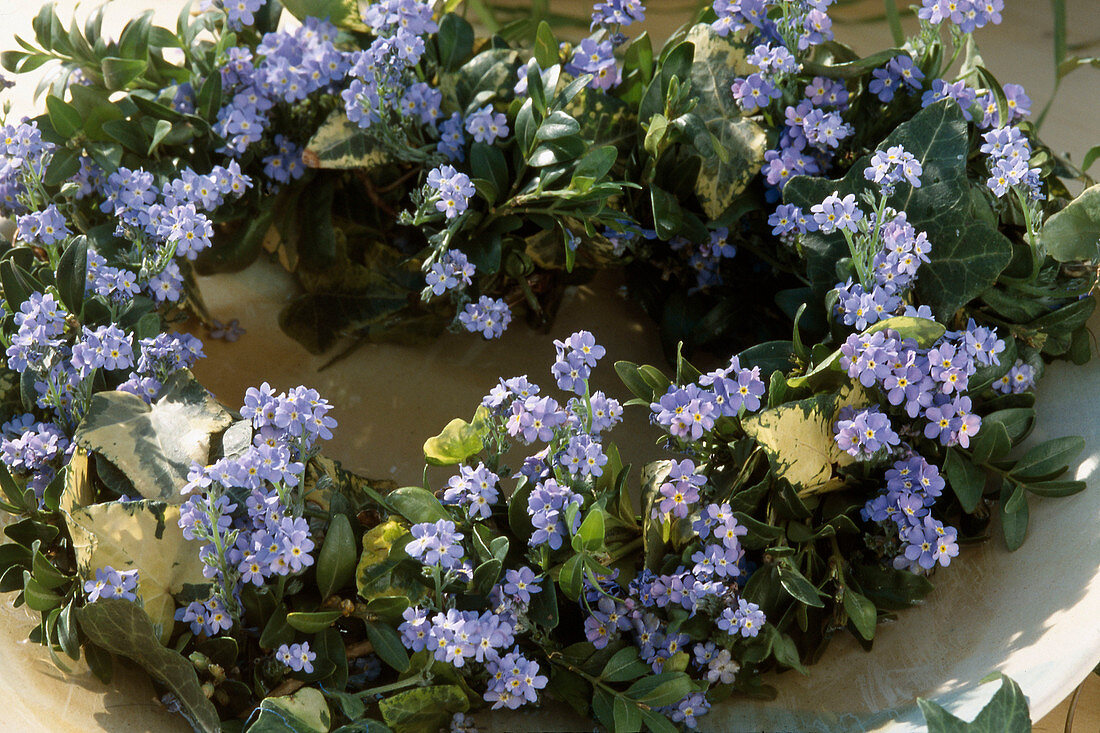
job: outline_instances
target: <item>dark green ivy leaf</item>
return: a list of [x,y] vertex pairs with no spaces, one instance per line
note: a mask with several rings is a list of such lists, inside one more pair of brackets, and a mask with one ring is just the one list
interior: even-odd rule
[[170,690],[179,702],[181,711],[196,730],[202,733],[216,733],[221,729],[217,711],[202,691],[194,666],[179,653],[162,646],[147,615],[136,603],[120,599],[102,599],[77,610],[77,618],[81,631],[92,643],[106,651],[129,658]]

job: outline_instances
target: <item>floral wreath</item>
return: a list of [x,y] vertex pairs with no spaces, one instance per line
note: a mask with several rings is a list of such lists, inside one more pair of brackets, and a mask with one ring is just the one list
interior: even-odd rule
[[[278,31],[282,7],[272,0],[213,1],[169,30],[137,17],[115,41],[102,34],[100,13],[68,29],[47,5],[34,22],[36,40],[2,58],[17,73],[57,60],[42,117],[6,123],[0,147],[0,197],[17,227],[0,258],[3,310],[2,508],[18,518],[4,528],[0,586],[41,617],[31,634],[62,669],[81,657],[105,681],[119,655],[143,667],[196,730],[393,731],[473,730],[472,711],[527,708],[554,698],[613,731],[693,729],[713,705],[774,694],[763,673],[807,665],[842,631],[870,647],[881,621],[925,598],[964,544],[987,539],[994,513],[1008,549],[1019,548],[1028,530],[1028,494],[1052,498],[1082,491],[1085,483],[1060,478],[1084,444],[1069,436],[1012,452],[1030,433],[1044,359],[1089,360],[1098,221],[1094,187],[1073,199],[1062,179],[1092,179],[1040,143],[1023,88],[1000,84],[983,65],[971,32],[1000,20],[1001,2],[923,0],[918,34],[864,59],[833,38],[827,0],[716,0],[655,54],[648,37],[623,34],[645,15],[640,0],[597,2],[587,39],[560,44],[549,23],[481,16],[492,37],[480,40],[454,3],[284,1],[301,25]],[[228,339],[239,331],[209,320],[193,275],[243,267],[267,249],[305,288],[279,317],[287,332],[318,353],[345,339],[426,339],[448,327],[497,338],[520,311],[534,327],[550,322],[563,289],[609,266],[624,270],[630,290],[656,318],[674,374],[618,360],[613,368],[633,398],[623,403],[588,383],[606,352],[587,330],[555,342],[554,393],[522,375],[500,380],[467,421],[456,419],[423,445],[427,464],[453,467],[445,487],[391,485],[350,474],[319,451],[336,427],[331,404],[313,389],[250,388],[238,410],[222,406],[190,373],[203,344],[173,327],[194,316]],[[642,415],[662,429],[665,458],[644,465],[637,480],[605,433]],[[738,353],[716,369],[699,370],[688,360],[705,347]]]

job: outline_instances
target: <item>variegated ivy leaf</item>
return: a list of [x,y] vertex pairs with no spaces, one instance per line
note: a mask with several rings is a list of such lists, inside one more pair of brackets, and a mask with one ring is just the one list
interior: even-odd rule
[[694,61],[691,72],[692,96],[697,102],[693,112],[702,122],[701,126],[687,131],[703,160],[695,186],[695,192],[709,219],[719,218],[761,169],[766,145],[765,132],[757,123],[744,118],[730,90],[734,79],[748,74],[755,70],[746,60],[748,49],[733,33],[724,39],[712,31],[709,24],[696,24],[683,39],[694,44]]
[[350,121],[343,110],[337,110],[320,126],[308,143],[303,154],[303,160],[308,167],[324,169],[361,169],[369,171],[376,169],[392,161],[392,157],[380,146],[376,138],[370,136],[356,124]]
[[866,396],[862,389],[848,387],[838,394],[827,394],[781,405],[744,418],[742,424],[745,432],[762,446],[777,477],[787,479],[802,497],[830,490],[837,482],[834,477],[836,467],[851,464],[855,459],[838,447],[834,438],[833,427],[840,409],[845,406],[866,403]]
[[100,454],[126,475],[140,494],[147,499],[177,504],[181,502],[180,489],[186,484],[188,471],[193,461],[207,465],[211,457],[212,439],[231,425],[233,418],[186,369],[169,376],[158,398],[149,406],[140,398],[125,392],[100,392],[94,396],[90,407],[75,435],[75,442],[82,448]]
[[138,569],[139,581],[138,592],[149,618],[159,626],[162,641],[167,641],[173,627],[175,606],[173,595],[183,591],[185,585],[207,584],[195,544],[185,540],[178,525],[180,513],[178,506],[150,500],[86,504],[93,493],[89,483],[87,454],[77,450],[71,460],[61,504],[73,545],[78,572],[83,579],[95,578],[95,569],[109,566],[121,571]]

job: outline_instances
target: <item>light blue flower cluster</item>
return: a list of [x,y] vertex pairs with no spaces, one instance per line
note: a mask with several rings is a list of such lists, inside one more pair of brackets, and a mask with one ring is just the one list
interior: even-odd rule
[[57,467],[67,461],[75,447],[61,428],[52,423],[37,421],[35,417],[28,413],[16,417],[0,426],[0,459],[13,475],[26,480],[27,487],[33,490],[40,500],[45,489],[57,474]]
[[[842,346],[840,364],[850,377],[869,389],[877,386],[890,405],[902,408],[910,419],[925,417],[924,435],[946,446],[959,445],[965,449],[980,428],[981,420],[971,409],[971,400],[966,394],[970,379],[979,368],[1000,364],[998,355],[1006,348],[995,329],[977,325],[971,318],[966,329],[959,332],[948,332],[929,349],[920,349],[914,340],[899,338],[897,333],[887,330],[868,335],[852,333]],[[843,413],[835,428],[838,445],[856,457],[869,458],[898,444],[899,439],[887,416],[875,406],[866,410]]]
[[863,520],[880,523],[886,528],[895,530],[902,549],[894,560],[895,567],[917,573],[927,572],[937,564],[946,567],[959,552],[956,530],[935,519],[930,511],[944,490],[946,483],[936,467],[916,453],[894,462],[885,474],[886,486],[877,496],[867,502],[861,512]]
[[979,150],[990,157],[990,177],[987,181],[988,188],[998,197],[1003,197],[1011,190],[1018,187],[1026,193],[1027,198],[1034,200],[1042,198],[1041,189],[1040,170],[1030,166],[1031,152],[1030,143],[1018,127],[1011,126],[992,129],[982,135],[984,143]]
[[[224,99],[230,100],[218,110],[214,131],[226,142],[220,152],[232,157],[241,156],[262,139],[272,120],[276,106],[296,103],[321,90],[334,91],[343,81],[350,62],[346,55],[335,48],[336,28],[328,21],[310,17],[299,27],[291,31],[277,31],[264,34],[254,52],[246,47],[229,48],[219,71]],[[265,173],[276,182],[285,182],[303,173],[296,146],[289,146],[285,140],[274,143],[279,152],[265,159]],[[179,101],[185,111],[194,104],[189,95],[182,95]]]
[[[249,388],[240,412],[253,428],[253,443],[240,454],[225,457],[208,466],[193,465],[183,492],[191,495],[181,507],[179,523],[185,539],[202,542],[198,555],[204,561],[204,574],[214,582],[213,594],[204,602],[194,601],[176,612],[177,619],[190,623],[193,633],[213,634],[231,628],[240,613],[239,591],[247,584],[261,586],[271,577],[298,574],[314,563],[310,554],[314,547],[308,522],[302,517],[303,501],[299,488],[305,465],[316,451],[316,440],[330,438],[337,422],[328,414],[333,407],[314,390],[301,386],[279,395],[265,382],[260,388]],[[242,508],[238,496],[246,496]]]
[[[516,709],[525,704],[536,702],[538,691],[546,686],[548,678],[540,673],[539,663],[528,659],[514,646],[517,619],[508,612],[503,613],[450,610],[437,613],[429,619],[429,611],[414,605],[403,612],[404,620],[399,628],[404,645],[412,652],[427,650],[439,661],[461,668],[473,663],[483,665],[488,677],[488,685],[483,697],[495,709],[505,708]],[[498,586],[493,590],[499,595]]]
[[452,165],[443,165],[430,171],[426,180],[427,189],[430,193],[429,200],[434,200],[436,209],[445,215],[447,219],[453,219],[465,211],[468,207],[470,198],[475,194],[476,190],[467,174],[457,171]]
[[500,498],[498,487],[499,477],[487,468],[480,462],[476,467],[460,466],[458,475],[450,477],[448,487],[444,493],[443,502],[447,504],[456,504],[464,506],[470,519],[488,519],[491,515],[492,507]]
[[317,658],[317,653],[311,650],[308,642],[289,644],[283,644],[275,651],[275,658],[284,665],[294,672],[303,672],[310,675],[314,670],[312,662]]
[[426,36],[439,30],[433,16],[432,4],[423,0],[383,0],[365,7],[363,17],[375,37],[367,49],[351,53],[350,84],[341,94],[348,118],[363,129],[382,128],[378,131],[384,138],[390,128],[403,130],[407,133],[415,133],[421,125],[434,129],[441,113],[442,93],[426,82],[419,80],[414,70],[425,51]]
[[472,277],[476,271],[475,265],[469,262],[465,254],[459,250],[449,250],[437,261],[432,263],[425,277],[427,285],[433,295],[441,295],[448,290],[461,290],[472,283]]
[[458,320],[462,327],[472,333],[480,332],[485,339],[499,338],[507,328],[512,318],[511,310],[503,299],[495,299],[485,295],[481,295],[476,303],[468,303],[462,312],[458,313]]
[[999,24],[1002,18],[1000,13],[1004,8],[1004,0],[922,0],[922,5],[917,12],[918,18],[934,25],[950,22],[958,27],[964,33],[970,33],[989,24]]
[[120,571],[110,566],[104,566],[95,570],[95,578],[85,581],[83,588],[88,603],[93,603],[100,599],[106,599],[117,598],[130,601],[137,601],[136,591],[139,583],[139,571],[135,569],[126,571]]
[[758,410],[761,405],[760,398],[766,390],[758,367],[742,368],[737,357],[732,357],[728,366],[702,375],[697,383],[691,383],[684,386],[671,385],[659,401],[650,405],[653,421],[667,430],[673,436],[685,441],[697,441],[714,428],[715,422],[723,417],[737,417],[743,410],[750,412]]

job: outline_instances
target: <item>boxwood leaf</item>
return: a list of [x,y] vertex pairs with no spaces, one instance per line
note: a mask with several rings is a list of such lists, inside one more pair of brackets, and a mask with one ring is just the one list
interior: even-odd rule
[[439,520],[451,520],[450,516],[437,498],[430,492],[422,488],[409,486],[397,489],[387,494],[387,501],[393,509],[410,522],[414,523],[435,522]]
[[781,585],[792,597],[806,605],[817,607],[825,607],[820,597],[820,593],[788,559],[784,558],[783,562],[778,565],[778,572]]
[[333,622],[342,616],[341,610],[331,610],[329,611],[305,612],[295,612],[286,614],[286,622],[294,629],[309,634],[317,633],[331,626]]
[[1017,478],[1040,478],[1057,474],[1067,468],[1074,459],[1085,448],[1085,439],[1079,436],[1067,436],[1047,441],[1033,447],[1016,463],[1010,474]]
[[343,514],[335,514],[330,523],[321,549],[317,559],[316,570],[317,585],[323,599],[339,591],[353,579],[358,556],[355,538],[348,517]]
[[1003,484],[1000,499],[999,511],[1005,545],[1010,551],[1014,551],[1022,545],[1026,535],[1029,518],[1029,510],[1023,486],[1014,484],[1006,479]]
[[948,448],[945,463],[946,476],[964,511],[968,513],[973,513],[977,507],[985,488],[986,475],[984,471],[954,449]]

